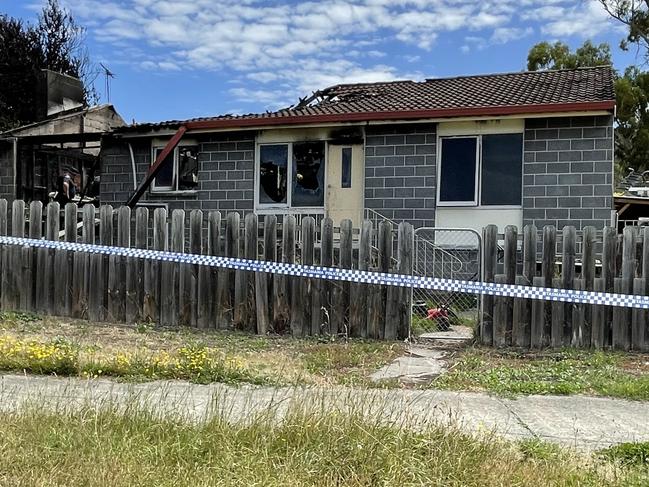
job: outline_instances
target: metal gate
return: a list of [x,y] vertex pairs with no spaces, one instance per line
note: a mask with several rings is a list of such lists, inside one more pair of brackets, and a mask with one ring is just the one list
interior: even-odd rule
[[[471,229],[460,229],[424,227],[415,230],[414,247],[414,274],[420,276],[463,280],[468,281],[480,281],[482,276],[482,240],[479,233]],[[413,313],[411,331],[413,337],[421,336],[431,332],[444,331],[457,326],[475,327],[478,322],[480,306],[480,296],[471,294],[421,289],[413,289]]]

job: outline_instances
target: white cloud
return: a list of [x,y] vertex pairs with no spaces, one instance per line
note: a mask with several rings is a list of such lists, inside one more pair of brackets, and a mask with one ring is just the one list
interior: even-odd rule
[[506,44],[531,34],[535,29],[548,36],[589,36],[611,27],[603,10],[596,0],[411,0],[313,0],[296,2],[289,0],[63,0],[80,22],[89,26],[90,34],[102,43],[116,47],[114,56],[136,49],[143,55],[110,62],[131,62],[146,69],[214,71],[246,85],[228,92],[237,101],[257,102],[269,108],[284,100],[293,101],[310,90],[341,82],[373,81],[402,78],[406,75],[390,64],[386,44],[396,41],[404,60],[409,63],[418,62],[423,51],[432,50],[432,57],[438,40],[451,33],[460,33],[464,39],[459,49],[463,52],[483,49],[490,44]]

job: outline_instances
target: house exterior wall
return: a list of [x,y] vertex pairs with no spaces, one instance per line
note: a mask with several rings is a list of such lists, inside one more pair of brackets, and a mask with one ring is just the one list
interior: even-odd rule
[[[525,119],[523,158],[523,224],[534,224],[539,228],[550,223],[560,228],[572,224],[580,230],[589,225],[599,228],[610,224],[613,186],[613,116],[584,117]],[[368,126],[365,130],[365,176],[364,207],[395,221],[408,221],[417,227],[434,226],[436,220],[437,127],[435,123]],[[199,184],[196,191],[182,194],[146,192],[141,201],[167,203],[170,210],[175,208],[248,212],[254,209],[254,153],[256,131],[202,135],[196,140],[200,147],[199,164]],[[102,158],[101,198],[104,203],[122,205],[133,191],[132,173],[128,146],[125,139],[112,139],[104,144]],[[131,143],[135,154],[138,183],[143,179],[151,162],[151,138],[131,138]]]
[[[243,213],[253,210],[254,166],[254,133],[242,133],[212,134],[197,139],[200,150],[199,156],[198,185],[196,191],[175,194],[171,192],[159,193],[148,191],[142,196],[141,201],[167,203],[169,210],[182,209],[220,210],[225,211],[239,210]],[[128,142],[132,145],[136,164],[137,184],[143,180],[150,165],[152,154],[150,138],[124,140],[114,138],[102,148],[101,202],[118,206],[124,204],[133,192],[133,177]]]
[[434,226],[435,220],[436,186],[436,153],[437,137],[435,124],[405,124],[401,125],[371,126],[366,129],[365,168],[365,208],[371,209],[394,221],[408,221],[416,227]]
[[7,199],[9,202],[15,198],[14,178],[13,157],[13,143],[6,141],[0,141],[0,198]]
[[523,225],[534,223],[539,229],[545,225],[554,225],[560,228],[571,224],[579,230],[590,225],[600,228],[611,223],[611,211],[613,207],[613,116],[526,119],[524,139],[523,188]]

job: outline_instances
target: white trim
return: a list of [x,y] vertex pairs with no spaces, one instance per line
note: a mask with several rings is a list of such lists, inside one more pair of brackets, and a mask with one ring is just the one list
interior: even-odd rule
[[[255,143],[254,180],[254,211],[259,214],[268,213],[275,213],[279,210],[285,213],[324,213],[327,203],[327,175],[329,143],[325,140],[288,140],[268,142],[265,141],[259,142],[260,137],[257,137]],[[300,206],[294,207],[292,204],[293,180],[293,144],[303,142],[321,142],[324,146],[323,163],[324,161],[323,176],[323,205],[316,207],[304,207]],[[287,188],[286,203],[260,203],[259,199],[260,187],[259,170],[260,172],[260,147],[268,145],[287,145]]]
[[[151,183],[151,192],[154,193],[168,192],[166,193],[175,192],[173,182],[176,180],[174,176],[175,172],[176,173],[178,150],[177,146],[173,151],[172,156],[172,185],[168,186],[158,186],[156,183],[156,178],[154,177]],[[156,145],[152,144],[151,149],[151,161],[150,165],[151,167],[157,158],[156,154],[157,150],[163,150],[165,146],[163,145]]]
[[[523,208],[523,193],[524,185],[523,176],[524,154],[524,136],[522,145],[521,158],[521,203],[518,205],[485,205],[481,203],[482,195],[482,136],[487,135],[523,134],[523,132],[490,132],[472,135],[440,135],[438,130],[437,137],[437,151],[436,160],[437,164],[436,189],[436,206],[444,208],[461,208],[472,207],[477,209],[510,210],[518,210]],[[452,138],[476,138],[476,172],[475,177],[474,200],[470,202],[466,201],[453,202],[451,201],[440,201],[440,194],[442,182],[441,176],[442,166],[442,140]]]
[[[184,190],[178,189],[179,183],[179,175],[178,171],[179,157],[179,151],[180,147],[195,146],[201,146],[195,139],[183,139],[175,146],[173,153],[173,179],[174,183],[170,186],[156,186],[155,178],[154,177],[151,183],[150,190],[151,193],[160,194],[193,194],[197,193],[197,189]],[[151,139],[151,158],[149,167],[155,162],[156,158],[155,151],[158,149],[162,149],[167,145],[168,140],[155,137]],[[199,150],[196,155],[198,159]]]
[[[478,206],[479,196],[479,176],[481,165],[481,139],[480,135],[468,135],[446,136],[438,136],[437,135],[439,151],[438,149],[437,163],[438,170],[437,179],[437,206],[448,207],[474,207]],[[454,138],[469,139],[475,139],[475,149],[476,153],[475,158],[474,183],[474,199],[471,201],[441,201],[440,197],[442,182],[441,176],[442,172],[442,139],[452,139]]]

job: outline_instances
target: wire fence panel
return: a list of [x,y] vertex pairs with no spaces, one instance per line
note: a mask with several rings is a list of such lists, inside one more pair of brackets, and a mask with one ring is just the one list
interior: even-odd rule
[[[482,252],[480,235],[472,229],[455,229],[424,227],[415,230],[414,245],[414,258],[413,273],[419,276],[462,280],[480,282],[482,269],[481,260]],[[464,326],[475,327],[479,321],[480,299],[478,295],[421,289],[413,289],[413,313],[411,335],[417,337],[432,332],[445,331],[454,326]]]

